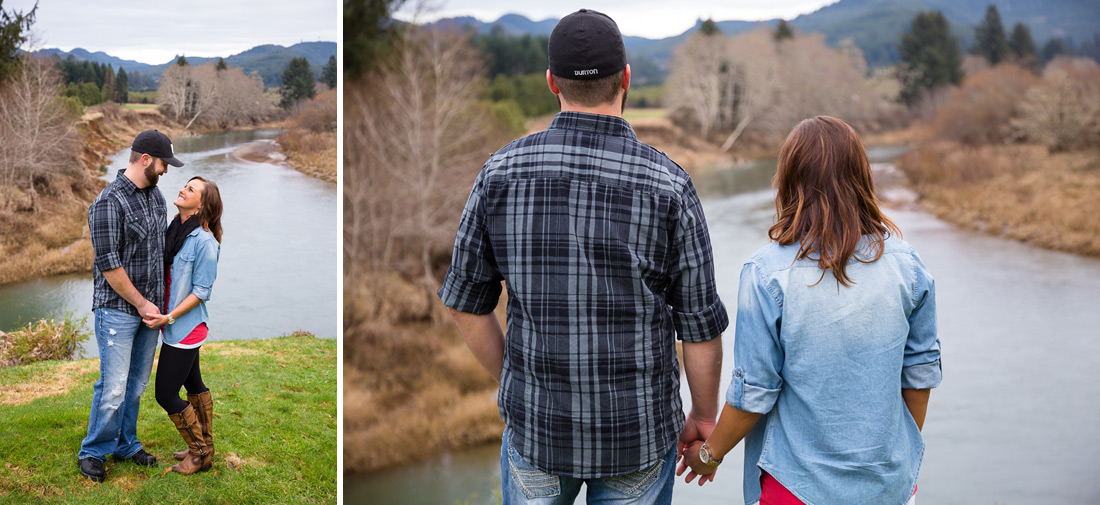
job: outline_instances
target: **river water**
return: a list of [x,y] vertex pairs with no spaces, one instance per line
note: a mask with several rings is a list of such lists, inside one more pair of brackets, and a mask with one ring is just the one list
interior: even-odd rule
[[[904,204],[886,211],[900,227],[906,240],[916,247],[936,280],[944,378],[942,385],[932,392],[924,430],[926,449],[919,480],[918,503],[929,504],[1069,505],[1100,503],[1100,381],[1095,373],[1100,362],[1100,261],[1040,249],[1016,242],[960,230]],[[719,293],[734,316],[739,274],[743,261],[767,241],[767,229],[774,221],[774,195],[768,186],[775,166],[772,160],[696,178],[713,240]],[[476,504],[499,503],[499,449],[497,445],[367,475],[345,476],[345,503],[450,505],[460,501]],[[674,504],[742,503],[743,452],[739,446],[727,457],[714,482],[703,486],[678,484],[674,492]],[[876,177],[895,178],[892,165],[885,162],[899,153],[897,149],[872,149]],[[733,367],[733,324],[725,335],[722,398]],[[887,189],[904,196],[904,188]],[[691,404],[684,386],[685,405]]]
[[[338,333],[337,280],[337,185],[314,179],[285,166],[239,160],[230,153],[248,142],[275,138],[277,129],[220,133],[174,139],[175,154],[186,166],[173,168],[157,183],[168,204],[169,218],[177,213],[172,203],[189,178],[198,174],[217,183],[223,200],[223,239],[217,277],[208,306],[211,341],[276,337],[301,329],[325,338],[335,338]],[[24,322],[68,310],[88,317],[88,329],[93,328],[91,273],[47,277],[0,287],[0,330],[9,330]],[[110,157],[106,180],[114,180],[118,170],[126,168],[130,151],[125,150]],[[94,335],[85,344],[85,357],[98,356]]]

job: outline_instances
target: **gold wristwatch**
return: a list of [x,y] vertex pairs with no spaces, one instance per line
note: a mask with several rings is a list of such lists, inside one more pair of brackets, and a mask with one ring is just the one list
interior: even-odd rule
[[705,441],[699,451],[699,456],[701,461],[705,464],[709,466],[716,467],[720,465],[723,459],[719,458],[714,458],[711,453],[709,447]]
[[172,316],[171,313],[167,314],[168,320],[167,324],[171,325],[174,324],[175,320],[173,316]]

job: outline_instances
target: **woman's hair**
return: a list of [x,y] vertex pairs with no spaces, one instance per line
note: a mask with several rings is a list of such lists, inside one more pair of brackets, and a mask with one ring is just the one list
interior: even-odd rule
[[217,184],[200,176],[195,176],[187,181],[198,180],[204,182],[204,188],[201,194],[201,202],[198,210],[199,222],[214,235],[215,238],[220,244],[222,236],[222,227],[220,223],[222,211],[222,202]]
[[856,254],[862,236],[869,236],[867,261],[856,255],[857,260],[866,263],[877,261],[883,253],[885,239],[892,234],[901,236],[899,228],[880,211],[874,189],[874,183],[867,155],[857,133],[844,121],[830,116],[819,116],[801,121],[791,132],[781,149],[773,185],[777,188],[776,205],[779,220],[769,229],[769,237],[783,246],[800,242],[797,259],[807,258],[817,261],[824,277],[825,270],[831,269],[839,284],[849,286],[855,282],[846,273],[847,262]]

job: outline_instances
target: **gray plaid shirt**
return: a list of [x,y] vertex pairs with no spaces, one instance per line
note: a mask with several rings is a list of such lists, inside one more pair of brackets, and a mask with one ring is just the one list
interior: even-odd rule
[[163,313],[165,306],[164,242],[167,219],[165,199],[156,186],[140,189],[119,170],[117,177],[98,196],[89,208],[88,221],[95,256],[93,270],[94,285],[93,308],[114,308],[138,317],[138,310],[120,296],[108,283],[102,272],[122,267],[135,287],[145,298],[158,306]]
[[664,154],[638,140],[630,125],[621,118],[563,111],[546,130],[517,140],[491,156],[478,176],[459,223],[452,262],[439,293],[445,305],[466,313],[485,314],[496,308],[503,279],[508,289],[506,349],[498,403],[501,414],[510,430],[512,444],[527,461],[552,474],[594,479],[634,472],[654,464],[673,447],[684,424],[674,335],[690,343],[716,338],[728,325],[727,311],[716,293],[711,246],[703,212],[690,177]]

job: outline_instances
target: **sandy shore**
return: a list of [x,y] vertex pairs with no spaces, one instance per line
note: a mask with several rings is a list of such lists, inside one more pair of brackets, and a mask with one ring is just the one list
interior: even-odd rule
[[281,152],[279,144],[275,140],[269,139],[263,139],[252,142],[240,147],[232,152],[233,157],[241,160],[260,163],[283,164],[286,159],[286,155]]

